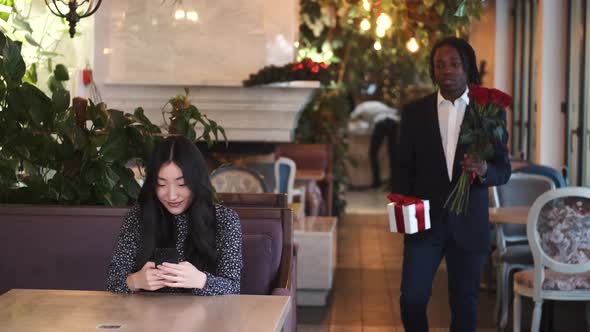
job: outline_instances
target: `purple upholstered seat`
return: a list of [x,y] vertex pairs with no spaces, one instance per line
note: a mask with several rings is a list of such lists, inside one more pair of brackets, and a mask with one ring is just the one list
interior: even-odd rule
[[273,220],[254,219],[242,220],[243,245],[242,243],[243,267],[241,285],[241,294],[252,294],[267,295],[271,293],[276,278],[278,274],[281,258],[283,241],[282,240],[282,227],[281,223]]

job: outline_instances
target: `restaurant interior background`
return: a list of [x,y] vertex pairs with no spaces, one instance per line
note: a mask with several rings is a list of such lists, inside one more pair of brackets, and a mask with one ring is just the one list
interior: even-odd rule
[[[0,203],[126,206],[137,197],[141,175],[134,171],[144,163],[153,145],[164,133],[179,133],[193,138],[211,159],[212,168],[248,155],[269,154],[281,143],[328,143],[331,147],[331,209],[326,213],[340,217],[345,215],[347,191],[364,190],[370,185],[367,128],[350,123],[349,114],[357,103],[376,99],[396,108],[433,90],[428,71],[428,56],[433,43],[445,35],[466,37],[476,51],[484,85],[511,93],[515,100],[508,112],[511,156],[515,159],[548,166],[562,171],[570,185],[590,186],[590,6],[586,0],[553,1],[549,0],[259,0],[255,1],[157,0],[104,0],[95,14],[80,20],[75,27],[75,36],[71,39],[69,23],[49,12],[43,0],[0,0],[0,29],[7,38],[4,42],[2,80],[0,84]],[[83,113],[72,98],[82,97],[92,101]],[[387,176],[386,146],[380,152],[383,174]]]

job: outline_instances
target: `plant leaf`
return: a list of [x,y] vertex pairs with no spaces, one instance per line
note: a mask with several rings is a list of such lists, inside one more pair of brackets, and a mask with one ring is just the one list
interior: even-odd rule
[[19,85],[24,75],[26,70],[26,66],[24,61],[20,53],[20,49],[19,45],[6,37],[6,42],[4,46],[2,54],[4,59],[3,64],[4,70],[7,76],[14,86]]
[[65,81],[69,80],[69,74],[67,68],[62,64],[57,64],[55,67],[55,68],[53,73],[56,80],[61,81]]

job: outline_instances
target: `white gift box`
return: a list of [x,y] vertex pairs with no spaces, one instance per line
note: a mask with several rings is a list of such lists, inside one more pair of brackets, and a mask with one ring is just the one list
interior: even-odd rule
[[390,231],[399,233],[412,234],[429,229],[431,226],[430,222],[429,205],[429,200],[423,200],[424,210],[424,227],[420,229],[417,216],[416,218],[416,205],[414,204],[403,206],[402,205],[403,219],[401,222],[403,229],[398,229],[395,211],[395,206],[397,203],[393,202],[388,204],[387,207],[389,217]]

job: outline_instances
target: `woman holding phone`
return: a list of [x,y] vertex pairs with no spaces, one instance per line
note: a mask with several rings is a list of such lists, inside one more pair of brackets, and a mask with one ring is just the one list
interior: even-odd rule
[[129,293],[139,291],[185,292],[197,295],[239,294],[242,264],[241,245],[241,230],[239,218],[234,210],[213,203],[213,192],[206,163],[198,148],[189,140],[180,136],[166,138],[156,149],[146,170],[146,178],[136,205],[132,207],[123,222],[108,271],[107,290],[119,293]]

